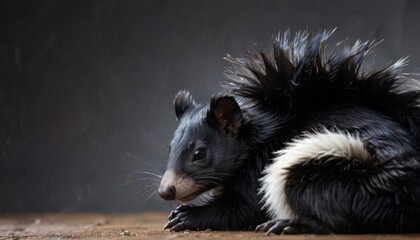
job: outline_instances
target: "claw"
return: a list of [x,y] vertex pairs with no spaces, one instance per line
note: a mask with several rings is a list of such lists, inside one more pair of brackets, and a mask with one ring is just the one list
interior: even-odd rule
[[186,230],[186,229],[182,223],[179,223],[177,224],[169,230],[172,232],[176,232],[184,230]]
[[177,215],[181,212],[189,207],[190,206],[184,205],[180,205],[178,206],[173,210],[171,212],[168,217],[168,220],[172,220]]
[[283,230],[282,233],[284,234],[291,235],[295,234],[299,234],[299,232],[294,228],[290,226],[286,226]]
[[185,230],[192,227],[185,223],[186,219],[187,221],[186,215],[189,210],[191,206],[184,205],[180,205],[171,212],[168,217],[168,223],[164,226],[164,230],[169,229],[170,229],[171,232],[175,232]]
[[273,233],[275,234],[279,234],[282,233],[283,230],[285,226],[283,222],[279,222],[275,223],[273,226],[272,225],[266,233],[266,235],[269,235]]
[[255,231],[259,232],[260,231],[265,232],[269,229],[274,225],[275,225],[277,221],[275,220],[271,220],[273,221],[269,221],[261,224],[256,227]]
[[266,232],[266,235],[275,234],[310,234],[308,233],[315,234],[328,234],[333,232],[330,229],[315,221],[310,219],[299,219],[295,220],[287,219],[280,219],[276,220],[272,220],[265,223],[261,224],[256,227],[256,231]]
[[267,224],[268,223],[265,223],[258,225],[255,230],[257,232],[264,231],[265,227]]
[[176,217],[176,216],[179,212],[179,211],[175,209],[176,210],[171,211],[171,212],[168,217],[168,220],[171,220]]
[[164,226],[164,230],[169,229],[167,228],[172,228],[174,226],[179,223],[178,218],[175,218],[171,220]]
[[165,230],[169,228],[168,224],[169,226],[169,221],[163,228],[163,230]]

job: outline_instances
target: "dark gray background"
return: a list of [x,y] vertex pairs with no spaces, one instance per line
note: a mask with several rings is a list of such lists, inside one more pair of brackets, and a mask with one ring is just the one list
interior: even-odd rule
[[419,1],[337,1],[333,0],[315,1],[152,1],[88,0],[4,1],[0,2],[0,212],[45,211],[90,211],[119,212],[170,209],[173,203],[166,203],[153,196],[145,203],[149,192],[144,195],[140,193],[148,181],[137,181],[126,185],[122,184],[141,175],[123,176],[136,171],[150,171],[161,174],[165,169],[168,143],[177,124],[172,110],[172,99],[177,90],[184,88],[191,90],[198,100],[207,102],[211,94],[218,91],[225,63],[222,57],[227,53],[239,56],[247,46],[268,44],[273,33],[290,28],[292,32],[302,29],[313,31],[338,27],[330,43],[347,38],[352,40],[372,38],[385,40],[373,53],[378,62],[386,63],[410,55],[411,62],[406,71],[414,71],[420,64]]

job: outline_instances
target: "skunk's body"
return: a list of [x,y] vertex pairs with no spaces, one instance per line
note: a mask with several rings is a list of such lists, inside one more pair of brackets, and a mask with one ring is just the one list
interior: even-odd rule
[[213,97],[210,105],[203,106],[196,104],[186,92],[180,92],[175,99],[175,108],[180,124],[173,139],[168,166],[159,191],[162,198],[188,201],[208,190],[215,192],[205,206],[195,207],[181,207],[173,212],[167,226],[173,230],[192,229],[247,229],[265,221],[266,210],[272,221],[259,225],[257,229],[273,233],[377,233],[420,232],[420,155],[419,151],[420,131],[420,114],[418,81],[413,76],[400,73],[404,60],[379,70],[362,70],[362,61],[374,42],[357,42],[351,47],[344,46],[328,56],[324,53],[325,43],[331,33],[323,32],[311,38],[305,33],[298,33],[292,41],[287,32],[275,39],[272,51],[250,53],[244,58],[227,58],[233,65],[226,73],[225,93],[235,97],[224,96]]

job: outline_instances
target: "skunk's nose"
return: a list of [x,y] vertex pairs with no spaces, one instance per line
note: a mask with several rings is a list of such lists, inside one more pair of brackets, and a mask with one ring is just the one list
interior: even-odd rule
[[174,200],[175,198],[175,194],[176,190],[174,186],[169,186],[167,187],[159,187],[158,192],[158,194],[162,199],[167,200]]

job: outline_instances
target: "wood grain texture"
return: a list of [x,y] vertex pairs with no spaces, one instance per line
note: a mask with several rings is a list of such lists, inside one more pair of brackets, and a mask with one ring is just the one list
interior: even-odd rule
[[223,231],[189,231],[174,233],[162,230],[167,218],[165,213],[122,214],[111,214],[107,215],[101,214],[66,214],[53,213],[53,214],[6,214],[0,215],[0,239],[77,239],[181,239],[185,240],[192,239],[289,239],[297,240],[310,239],[329,239],[340,240],[355,239],[370,240],[385,239],[389,240],[394,239],[420,239],[420,235],[320,235],[274,236],[266,236],[260,233],[240,231],[231,232]]

